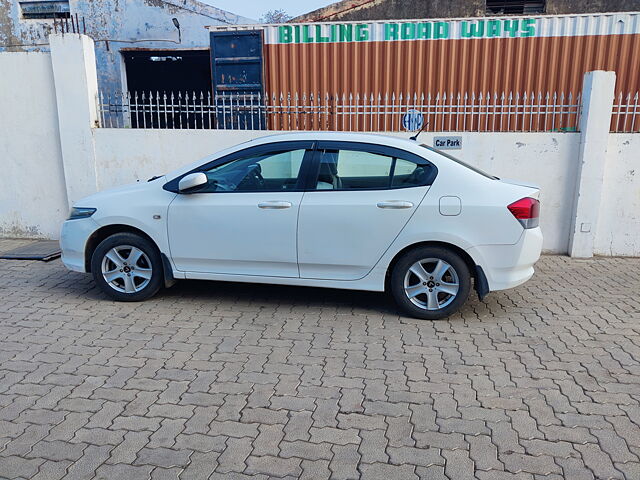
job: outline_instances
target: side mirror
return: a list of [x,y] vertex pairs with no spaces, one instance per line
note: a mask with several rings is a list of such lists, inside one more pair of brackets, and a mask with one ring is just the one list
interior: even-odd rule
[[198,172],[189,174],[182,178],[179,182],[178,188],[180,193],[191,193],[195,188],[208,184],[208,179],[206,175],[202,172]]

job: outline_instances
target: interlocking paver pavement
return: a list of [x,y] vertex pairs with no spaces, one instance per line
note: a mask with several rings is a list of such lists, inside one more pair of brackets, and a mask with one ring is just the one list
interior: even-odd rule
[[[491,294],[483,304],[474,299],[458,314],[446,321],[431,322],[399,317],[388,297],[375,293],[205,282],[183,282],[145,303],[114,303],[99,293],[89,276],[67,272],[58,260],[51,263],[0,261],[0,478],[77,479],[222,478],[467,479],[640,478],[640,259],[602,258],[575,260],[558,256],[544,256],[532,281],[518,288]],[[3,239],[1,248],[18,245]]]

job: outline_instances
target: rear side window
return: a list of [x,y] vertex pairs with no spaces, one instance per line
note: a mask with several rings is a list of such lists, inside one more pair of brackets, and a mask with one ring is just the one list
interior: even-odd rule
[[432,170],[432,166],[428,164],[420,165],[410,161],[399,158],[396,158],[394,172],[391,186],[394,188],[406,188],[426,185],[431,174]]
[[317,180],[314,186],[316,190],[375,190],[395,188],[406,188],[427,185],[432,176],[433,166],[427,163],[421,164],[395,156],[354,149],[342,148],[340,149],[322,149],[318,150],[319,160]]

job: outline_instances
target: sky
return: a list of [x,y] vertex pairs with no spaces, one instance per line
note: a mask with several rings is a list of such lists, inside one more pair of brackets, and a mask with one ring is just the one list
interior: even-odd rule
[[338,0],[279,0],[275,1],[269,0],[199,0],[203,2],[239,15],[257,20],[267,11],[278,9],[284,10],[293,17],[306,13],[333,3]]

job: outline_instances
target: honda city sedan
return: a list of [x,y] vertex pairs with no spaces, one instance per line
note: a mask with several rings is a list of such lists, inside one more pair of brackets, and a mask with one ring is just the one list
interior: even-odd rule
[[62,261],[72,271],[92,273],[97,285],[111,298],[121,301],[144,301],[179,279],[192,279],[279,284],[390,292],[403,314],[424,319],[439,319],[455,313],[466,301],[473,287],[481,299],[490,292],[515,287],[530,279],[542,248],[542,234],[539,225],[539,189],[528,184],[498,179],[417,141],[380,135],[332,132],[304,132],[263,137],[219,152],[193,164],[151,180],[94,194],[77,202],[61,231]]

